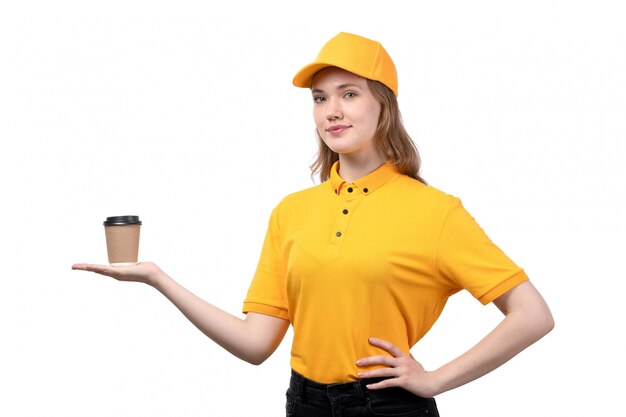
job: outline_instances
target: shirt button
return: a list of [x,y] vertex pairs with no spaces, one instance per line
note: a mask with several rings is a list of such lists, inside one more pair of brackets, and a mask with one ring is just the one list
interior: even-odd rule
[[348,210],[346,209],[344,209],[343,212],[343,214],[348,214]]
[[336,236],[339,237],[341,237],[342,233],[340,232],[336,232]]
[[350,193],[354,192],[353,191],[353,188],[351,187],[350,187],[346,190]]
[[365,194],[366,193],[368,192],[368,188],[364,188],[363,190]]

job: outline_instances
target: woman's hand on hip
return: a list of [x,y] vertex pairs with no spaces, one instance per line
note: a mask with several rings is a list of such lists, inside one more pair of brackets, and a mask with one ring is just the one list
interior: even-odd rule
[[360,367],[382,366],[384,367],[358,373],[360,378],[377,378],[382,377],[387,379],[379,382],[367,385],[367,388],[373,390],[394,387],[399,387],[411,392],[416,395],[427,398],[432,397],[437,394],[433,386],[433,380],[432,376],[410,353],[406,354],[399,348],[390,342],[372,337],[369,337],[369,343],[388,352],[391,355],[380,355],[357,359],[356,364]]

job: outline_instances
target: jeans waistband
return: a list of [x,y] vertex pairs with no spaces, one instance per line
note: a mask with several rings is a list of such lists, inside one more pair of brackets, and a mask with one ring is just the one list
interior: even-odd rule
[[366,385],[384,380],[386,378],[370,378],[358,380],[353,382],[339,383],[323,384],[309,379],[292,370],[291,373],[291,386],[299,396],[304,397],[312,396],[328,398],[336,398],[346,396],[350,396],[364,399],[368,397],[368,390]]

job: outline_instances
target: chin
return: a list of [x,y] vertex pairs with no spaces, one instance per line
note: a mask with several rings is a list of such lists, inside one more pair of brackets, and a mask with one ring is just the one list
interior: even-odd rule
[[351,153],[355,151],[355,149],[344,146],[328,146],[334,153],[341,154],[347,154]]

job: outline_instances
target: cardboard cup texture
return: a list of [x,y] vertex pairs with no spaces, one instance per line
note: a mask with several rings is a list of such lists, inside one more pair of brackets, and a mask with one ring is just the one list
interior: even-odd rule
[[140,231],[140,224],[127,224],[125,225],[105,225],[106,242],[109,262],[111,266],[135,264],[138,260],[138,254]]

